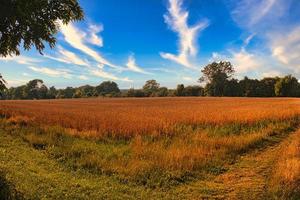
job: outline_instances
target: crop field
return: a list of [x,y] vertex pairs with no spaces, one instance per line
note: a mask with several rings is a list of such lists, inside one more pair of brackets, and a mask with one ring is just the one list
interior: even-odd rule
[[298,129],[300,121],[300,100],[295,98],[202,98],[107,98],[60,100],[20,101],[0,101],[0,187],[0,195],[8,199],[123,199],[295,199],[300,198],[300,138]]

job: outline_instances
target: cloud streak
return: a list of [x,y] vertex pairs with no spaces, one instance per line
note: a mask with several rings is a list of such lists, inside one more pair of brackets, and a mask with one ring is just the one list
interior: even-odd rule
[[196,42],[200,32],[205,29],[208,25],[208,20],[201,21],[196,24],[192,26],[189,26],[188,23],[189,12],[183,9],[183,0],[169,0],[168,13],[164,15],[165,22],[170,28],[172,30],[178,34],[179,40],[179,51],[178,55],[173,55],[175,54],[161,52],[160,54],[162,58],[167,59],[189,68],[194,68],[192,62],[191,64],[190,58],[195,56],[198,51]]
[[117,69],[121,69],[122,68],[118,66],[113,64],[100,55],[99,53],[92,49],[87,45],[86,46],[85,42],[87,39],[87,34],[84,32],[75,27],[72,23],[70,23],[67,25],[60,23],[61,33],[63,34],[65,41],[71,45],[74,48],[79,50],[93,58],[94,60],[101,64]]
[[122,78],[118,77],[113,74],[106,72],[100,69],[93,69],[95,70],[90,70],[90,74],[94,76],[100,77],[106,79],[118,81],[131,82],[133,81],[131,80],[126,77],[127,78]]
[[299,26],[283,34],[274,35],[270,35],[271,45],[271,49],[273,57],[283,64],[291,67],[300,69],[300,53],[299,55],[300,49],[300,26]]
[[42,60],[38,59],[25,56],[8,56],[6,57],[0,57],[0,61],[10,62],[12,61],[18,63],[18,64],[29,65],[37,63],[42,62]]
[[61,62],[69,64],[73,64],[81,66],[89,67],[89,63],[87,61],[80,58],[74,53],[65,49],[61,47],[58,47],[58,53],[56,57],[55,57],[48,55],[45,54],[44,57]]
[[52,77],[62,77],[70,79],[72,76],[68,70],[60,69],[53,69],[46,67],[41,67],[29,66],[28,68],[33,71],[39,73]]
[[146,71],[137,65],[135,59],[133,55],[130,55],[128,59],[128,61],[126,65],[128,70],[135,72],[144,74],[148,74],[149,75],[153,73],[151,73]]

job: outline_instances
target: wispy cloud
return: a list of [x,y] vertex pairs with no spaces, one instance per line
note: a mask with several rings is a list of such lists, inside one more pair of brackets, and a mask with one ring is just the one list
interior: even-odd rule
[[61,77],[68,78],[68,79],[72,77],[71,73],[67,70],[63,69],[53,69],[46,67],[41,67],[29,66],[28,68],[35,72],[36,72],[52,77]]
[[98,35],[99,33],[103,31],[103,25],[99,25],[91,24],[89,26],[89,35],[86,39],[88,43],[89,42],[91,44],[101,47],[103,46],[103,38]]
[[186,81],[192,81],[194,79],[191,77],[187,76],[183,76],[182,79]]
[[283,75],[282,72],[275,70],[272,70],[262,73],[262,76],[265,77],[271,77],[282,76]]
[[128,61],[126,65],[128,70],[135,72],[136,72],[144,74],[153,74],[151,73],[146,71],[137,65],[135,60],[134,55],[130,55],[128,59]]
[[230,59],[232,62],[236,69],[237,73],[243,73],[252,72],[259,68],[263,66],[263,61],[259,59],[258,55],[253,54],[248,52],[244,49],[240,49],[242,50],[238,52],[231,52],[232,55]]
[[277,0],[251,0],[253,1],[247,0],[239,0],[241,1],[236,1],[235,7],[232,11],[231,13],[233,17],[233,18],[239,25],[244,26],[250,27],[255,25],[268,15],[274,6]]
[[160,54],[163,58],[171,60],[179,64],[190,68],[194,68],[193,64],[191,63],[190,58],[195,56],[198,50],[196,42],[199,35],[200,31],[204,30],[208,25],[208,20],[201,21],[196,24],[192,26],[189,26],[188,23],[189,12],[183,9],[183,0],[169,0],[168,13],[164,15],[165,21],[172,30],[178,34],[179,40],[179,54],[177,55],[162,52]]
[[291,30],[292,31],[285,30],[285,33],[281,33],[273,34],[270,35],[271,47],[272,55],[279,61],[283,64],[290,67],[300,69],[300,26],[298,26]]
[[74,53],[65,49],[60,46],[58,48],[58,54],[56,56],[44,55],[46,58],[50,58],[50,59],[65,63],[69,64],[73,64],[77,65],[84,66],[88,67],[89,65],[88,61],[84,60],[80,58]]
[[0,57],[0,61],[11,62],[11,61],[15,62],[19,64],[30,65],[36,63],[42,62],[42,60],[38,59],[25,56],[8,56],[6,57]]
[[220,54],[216,52],[213,52],[210,61],[215,61],[220,62],[218,61],[226,60],[232,62],[233,65],[238,75],[239,74],[245,74],[251,72],[253,72],[258,69],[264,66],[265,62],[261,57],[260,55],[247,51],[247,47],[248,45],[255,35],[256,34],[252,34],[250,35],[244,39],[242,47],[237,51],[229,49],[226,55]]
[[132,82],[132,80],[131,80],[126,77],[127,78],[122,78],[118,77],[113,74],[106,72],[100,69],[92,69],[94,70],[90,70],[90,74],[96,76],[106,79],[117,81]]
[[76,27],[71,23],[70,23],[67,25],[60,23],[61,31],[64,36],[65,41],[71,45],[74,48],[79,50],[93,58],[97,62],[110,67],[118,69],[120,69],[122,68],[118,66],[113,64],[100,55],[98,52],[92,49],[87,45],[86,46],[85,41],[87,41],[87,36],[88,34],[82,31]]
[[89,78],[88,77],[84,75],[81,75],[77,77],[81,80],[88,80]]
[[19,80],[11,79],[6,79],[7,85],[10,87],[16,87],[22,85],[24,85],[31,80],[28,79],[17,79]]

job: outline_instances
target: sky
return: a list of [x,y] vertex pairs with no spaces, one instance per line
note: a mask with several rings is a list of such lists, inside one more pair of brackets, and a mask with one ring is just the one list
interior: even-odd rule
[[21,56],[5,57],[0,57],[0,72],[8,82],[8,86],[16,86],[24,84],[30,80],[38,78],[43,80],[47,86],[54,86],[58,88],[63,88],[68,86],[97,85],[106,80],[117,82],[120,88],[140,88],[148,79],[155,79],[163,86],[175,88],[177,84],[196,85],[204,66],[211,62],[225,60],[231,62],[236,70],[235,78],[242,78],[246,76],[258,79],[269,76],[280,76],[292,74],[300,80],[300,0],[142,0],[78,0],[85,13],[85,20],[64,25],[59,22],[60,30],[57,36],[57,43],[54,49],[46,48],[43,55],[39,54],[34,48],[28,51],[22,51]]

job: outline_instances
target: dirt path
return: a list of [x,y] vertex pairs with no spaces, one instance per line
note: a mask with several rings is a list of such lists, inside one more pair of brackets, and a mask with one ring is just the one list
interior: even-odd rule
[[[268,182],[272,173],[273,167],[280,155],[281,149],[287,145],[293,137],[295,132],[285,138],[281,138],[280,142],[266,146],[266,147],[252,152],[241,157],[239,161],[229,167],[228,171],[220,175],[207,180],[203,180],[195,182],[188,186],[188,190],[186,187],[179,190],[179,196],[184,196],[190,199],[229,199],[250,200],[273,199],[268,196]],[[195,194],[202,194],[196,196]]]

